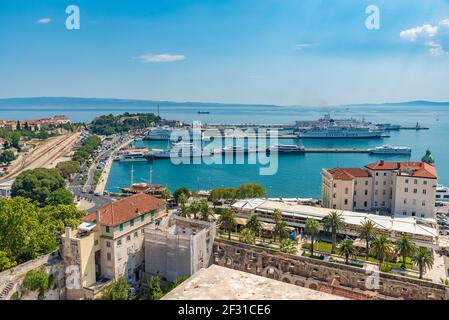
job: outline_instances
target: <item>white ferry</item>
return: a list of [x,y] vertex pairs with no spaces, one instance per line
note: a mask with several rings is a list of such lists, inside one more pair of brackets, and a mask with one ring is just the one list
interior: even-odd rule
[[134,148],[124,149],[119,155],[116,159],[117,160],[123,162],[145,162],[150,160],[151,158],[148,148],[143,147],[145,148]]
[[150,140],[162,140],[167,141],[165,140],[170,140],[171,135],[173,130],[167,127],[158,127],[150,130],[146,136],[145,139]]
[[410,147],[396,147],[389,145],[384,145],[382,146],[369,149],[368,150],[369,152],[373,154],[391,154],[395,155],[400,154],[407,154],[407,155],[411,154],[411,150],[412,151]]
[[449,202],[449,187],[448,187],[442,185],[438,185],[436,189],[436,193],[435,198],[436,202]]
[[179,142],[174,144],[173,145],[169,150],[167,150],[161,151],[154,154],[154,158],[186,158],[201,157],[202,155],[202,151],[192,143],[183,142]]
[[381,138],[384,132],[384,131],[374,126],[351,126],[353,125],[345,126],[339,125],[335,124],[320,126],[315,126],[303,128],[298,128],[295,132],[298,136],[298,138],[310,138],[333,139],[344,139],[367,138]]
[[278,144],[279,145],[272,146],[268,148],[267,147],[267,152],[269,152],[286,153],[295,154],[300,153],[304,153],[305,151],[304,147],[296,145],[292,145]]

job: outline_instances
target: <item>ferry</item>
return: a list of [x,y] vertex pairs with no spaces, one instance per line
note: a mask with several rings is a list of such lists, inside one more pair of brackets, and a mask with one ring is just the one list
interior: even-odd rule
[[379,123],[381,124],[376,124],[376,125],[378,128],[383,130],[386,131],[400,130],[402,126],[388,123]]
[[179,142],[174,144],[173,145],[169,150],[167,150],[161,151],[154,154],[154,158],[188,158],[201,157],[202,155],[202,151],[192,143],[183,142]]
[[304,147],[296,145],[292,145],[278,144],[279,145],[272,146],[266,149],[268,153],[272,152],[283,153],[292,154],[305,153],[305,151]]
[[210,112],[208,111],[199,111],[196,113],[201,114],[210,114]]
[[170,140],[171,135],[173,131],[173,130],[167,127],[158,127],[150,130],[147,134],[145,138],[147,140],[161,140],[166,141]]
[[146,147],[142,147],[144,148],[133,148],[125,149],[119,154],[120,155],[113,160],[116,160],[122,162],[145,162],[151,160],[151,154]]
[[436,193],[435,198],[436,202],[449,202],[449,187],[448,187],[442,185],[438,185],[436,189]]
[[368,150],[369,152],[373,154],[405,154],[410,155],[412,150],[411,149],[410,147],[396,147],[389,145],[384,145],[382,146],[369,149]]
[[306,139],[304,138],[333,139],[345,139],[368,138],[382,138],[384,131],[374,126],[345,126],[339,125],[335,124],[320,126],[315,126],[303,128],[298,128],[295,132],[299,138]]

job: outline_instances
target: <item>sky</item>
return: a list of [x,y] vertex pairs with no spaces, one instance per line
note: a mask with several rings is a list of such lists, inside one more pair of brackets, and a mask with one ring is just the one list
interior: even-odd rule
[[[219,0],[113,0],[74,0],[70,3],[59,0],[0,1],[0,98],[54,96],[112,98],[291,105],[330,105],[393,102],[417,100],[449,101],[449,0]],[[69,3],[80,9],[80,30],[66,29],[66,8]],[[366,7],[376,5],[379,9],[379,29],[368,29]]]

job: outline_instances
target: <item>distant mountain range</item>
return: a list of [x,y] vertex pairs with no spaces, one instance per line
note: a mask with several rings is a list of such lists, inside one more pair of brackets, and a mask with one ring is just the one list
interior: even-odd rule
[[[275,107],[278,105],[266,104],[247,104],[225,103],[203,102],[179,102],[171,101],[149,100],[123,99],[97,98],[56,97],[31,97],[29,98],[8,98],[0,99],[0,106],[6,106],[10,107],[15,106],[58,106],[70,104],[74,105],[105,106],[122,106],[125,104],[133,106],[149,106],[153,107],[158,104],[162,106],[189,106],[193,105],[198,106],[206,106],[210,107],[217,106],[234,106]],[[340,105],[341,107],[360,106],[449,106],[449,102],[440,102],[421,100],[414,101],[390,103],[391,102],[377,104],[373,103]],[[299,105],[290,106],[293,107],[303,107]]]

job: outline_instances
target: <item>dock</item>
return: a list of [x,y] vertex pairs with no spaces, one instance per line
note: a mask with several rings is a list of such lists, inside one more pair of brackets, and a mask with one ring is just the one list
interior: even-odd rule
[[427,130],[431,129],[429,127],[415,126],[401,126],[400,129],[403,130]]
[[305,148],[304,151],[306,153],[372,153],[368,150],[370,149],[360,148]]

